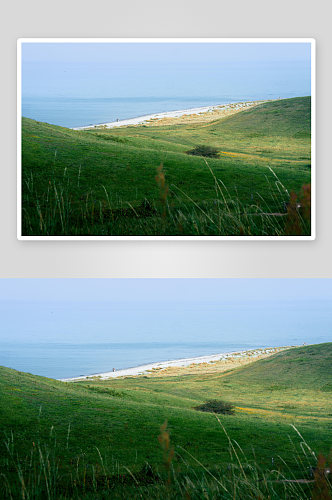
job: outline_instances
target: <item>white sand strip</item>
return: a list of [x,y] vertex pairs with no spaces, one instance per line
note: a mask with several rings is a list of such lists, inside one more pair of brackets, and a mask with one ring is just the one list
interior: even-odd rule
[[221,353],[212,355],[166,361],[157,363],[152,363],[135,367],[117,370],[110,372],[96,374],[88,376],[82,376],[64,379],[59,379],[60,381],[67,382],[71,382],[79,380],[88,380],[97,377],[102,380],[119,377],[143,375],[154,369],[164,369],[173,366],[177,367],[186,366],[193,364],[209,363],[209,362],[226,360],[231,357],[240,358],[250,355],[251,358],[264,354],[268,355],[278,351],[281,349],[286,349],[291,347],[289,346],[285,347],[259,348],[243,351],[236,351],[225,353]]
[[179,117],[185,115],[199,114],[203,114],[212,111],[216,109],[238,109],[252,106],[266,101],[250,101],[217,105],[208,106],[175,111],[158,113],[154,114],[146,115],[134,118],[116,121],[102,124],[79,127],[73,128],[73,130],[82,130],[102,127],[107,128],[111,128],[131,125],[135,125],[144,124],[151,120],[160,119],[166,117]]

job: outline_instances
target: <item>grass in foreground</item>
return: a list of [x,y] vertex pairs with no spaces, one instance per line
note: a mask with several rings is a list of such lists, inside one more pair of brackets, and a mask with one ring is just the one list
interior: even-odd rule
[[[108,498],[111,491],[111,498],[251,498],[310,498],[316,483],[287,482],[283,480],[310,480],[309,468],[316,465],[320,453],[327,458],[331,447],[332,383],[331,367],[332,343],[288,349],[234,370],[211,373],[163,377],[156,375],[102,381],[97,379],[76,383],[66,383],[0,368],[1,413],[0,474],[3,495],[14,498]],[[235,415],[219,415],[219,422],[214,414],[201,412],[194,409],[209,399],[221,399],[235,407]],[[161,423],[167,420],[168,424],[160,430]],[[331,488],[324,478],[324,486]]]
[[[310,151],[310,98],[295,98],[261,104],[228,117],[207,122],[157,126],[147,125],[114,129],[96,129],[76,131],[37,122],[24,118],[22,124],[22,234],[42,236],[62,235],[67,236],[95,235],[106,236],[128,235],[163,236],[216,236],[220,235],[241,236],[289,235],[310,234],[310,216],[293,210],[289,217],[284,210],[284,203],[291,202],[294,208],[297,197],[305,196],[310,209],[310,198],[303,192],[303,186],[309,184],[311,176]],[[208,163],[202,157],[185,154],[198,145],[219,152],[218,158],[208,158]],[[159,187],[161,171],[164,178],[164,188]],[[293,191],[295,198],[290,200]]]
[[[95,499],[171,499],[240,499],[258,498],[262,500],[275,499],[332,499],[331,484],[325,471],[329,464],[326,458],[320,455],[318,461],[308,444],[302,441],[299,450],[294,446],[293,451],[298,462],[298,467],[305,479],[297,480],[284,461],[285,473],[278,467],[274,467],[272,458],[271,470],[261,469],[253,459],[247,459],[238,443],[230,438],[217,417],[222,432],[227,436],[229,456],[228,462],[215,464],[213,468],[207,468],[182,447],[172,445],[166,422],[160,427],[159,441],[161,449],[162,460],[159,467],[146,462],[138,472],[133,472],[125,466],[121,466],[114,458],[103,457],[96,446],[93,464],[82,452],[72,460],[71,467],[64,467],[61,458],[65,451],[57,445],[55,432],[52,426],[48,441],[34,441],[29,454],[24,458],[15,452],[15,442],[12,434],[6,441],[7,452],[5,473],[0,475],[0,489],[1,499],[48,499]],[[194,458],[197,467],[192,468],[188,462],[188,458]],[[314,459],[318,466],[313,470],[310,466]],[[69,427],[68,432],[66,450],[69,442]],[[299,434],[295,427],[294,432]]]

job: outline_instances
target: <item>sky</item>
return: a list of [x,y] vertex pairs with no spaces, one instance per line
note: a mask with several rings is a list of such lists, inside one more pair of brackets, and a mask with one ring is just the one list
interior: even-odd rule
[[84,301],[93,302],[97,301],[128,302],[153,302],[157,303],[170,302],[199,302],[204,303],[226,301],[262,301],[285,300],[289,301],[298,300],[332,300],[332,279],[193,279],[174,279],[170,278],[154,279],[62,279],[0,279],[0,300],[47,301]]
[[60,43],[56,42],[50,43],[29,43],[22,44],[22,62],[59,62],[80,63],[84,62],[117,63],[171,63],[176,64],[183,63],[211,63],[215,65],[228,62],[235,63],[278,63],[282,62],[286,63],[297,62],[310,63],[311,47],[310,43],[228,43],[152,43]]

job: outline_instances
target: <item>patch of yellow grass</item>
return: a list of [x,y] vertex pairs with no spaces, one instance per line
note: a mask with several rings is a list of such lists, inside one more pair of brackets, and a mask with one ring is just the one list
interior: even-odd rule
[[291,414],[278,411],[267,410],[263,409],[256,408],[240,407],[235,407],[235,409],[242,413],[250,415],[256,415],[260,417],[270,419],[271,417],[275,418],[276,417],[285,419],[289,420],[290,419],[300,419],[309,421],[312,420],[320,420],[329,421],[329,418],[314,415],[308,416]]
[[239,155],[236,153],[228,152],[224,151],[220,151],[221,154],[228,155],[234,157]]

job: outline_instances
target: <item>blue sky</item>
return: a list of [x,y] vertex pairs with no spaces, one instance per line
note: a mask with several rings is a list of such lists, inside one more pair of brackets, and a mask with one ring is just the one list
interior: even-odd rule
[[310,55],[311,47],[309,43],[182,43],[58,43],[23,43],[22,48],[22,62],[73,62],[129,63],[210,63],[217,64],[230,62],[235,63],[284,63],[297,62],[310,63]]
[[0,300],[29,300],[54,301],[58,300],[71,301],[154,302],[158,303],[174,301],[179,302],[211,302],[243,300],[247,301],[282,300],[292,301],[297,300],[332,300],[332,279],[189,279],[85,279],[0,279]]

